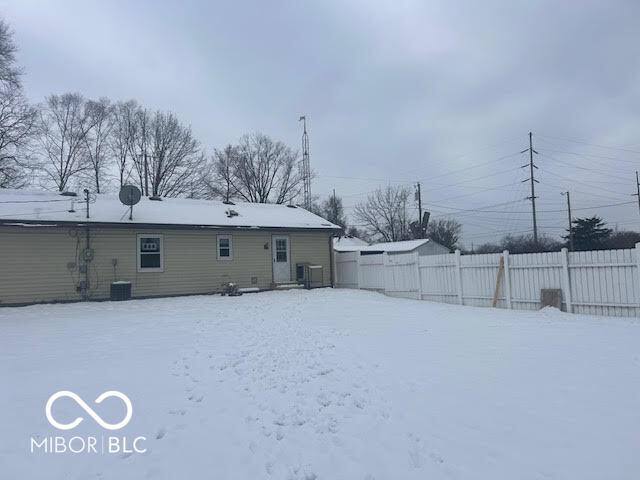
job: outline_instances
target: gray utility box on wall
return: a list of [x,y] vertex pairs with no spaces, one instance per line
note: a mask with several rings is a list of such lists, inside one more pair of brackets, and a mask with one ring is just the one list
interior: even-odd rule
[[110,299],[113,301],[122,301],[131,299],[131,282],[127,281],[117,281],[111,283],[110,294]]

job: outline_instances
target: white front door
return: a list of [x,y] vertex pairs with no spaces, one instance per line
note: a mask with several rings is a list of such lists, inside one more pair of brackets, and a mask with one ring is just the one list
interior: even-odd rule
[[273,271],[274,283],[283,283],[291,281],[290,272],[291,272],[290,265],[290,258],[289,237],[285,236],[272,236]]

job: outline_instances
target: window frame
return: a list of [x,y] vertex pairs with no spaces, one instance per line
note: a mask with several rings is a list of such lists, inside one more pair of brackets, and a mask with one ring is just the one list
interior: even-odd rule
[[[218,261],[233,261],[234,257],[233,250],[233,235],[229,234],[217,234],[216,237],[216,255]],[[230,246],[222,248],[228,248],[229,252],[229,256],[220,256],[220,240],[224,239],[228,240]]]
[[[163,234],[153,233],[138,233],[136,243],[137,273],[151,273],[164,272],[164,241]],[[160,240],[160,248],[159,252],[160,260],[160,267],[142,267],[142,255],[152,254],[156,254],[155,252],[151,253],[145,253],[141,252],[141,238],[156,238]]]
[[[288,238],[284,237],[276,237],[275,242],[275,263],[286,263],[290,262],[289,242]],[[283,240],[285,248],[280,250],[278,247],[278,242]],[[278,253],[285,253],[285,260],[278,260]]]

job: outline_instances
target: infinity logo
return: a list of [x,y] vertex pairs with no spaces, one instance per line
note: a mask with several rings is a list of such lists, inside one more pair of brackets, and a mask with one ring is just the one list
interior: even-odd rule
[[69,391],[59,391],[48,398],[45,409],[46,416],[50,424],[56,428],[62,430],[69,430],[78,426],[84,419],[83,417],[78,417],[73,421],[67,424],[63,424],[58,422],[53,418],[51,410],[55,401],[62,397],[68,397],[72,399],[104,429],[113,430],[117,430],[122,428],[128,424],[132,416],[132,404],[129,398],[124,394],[118,391],[107,391],[98,396],[95,400],[95,404],[100,404],[104,399],[112,397],[116,397],[122,400],[126,407],[126,414],[123,420],[115,424],[111,424],[106,422],[85,402],[76,393]]

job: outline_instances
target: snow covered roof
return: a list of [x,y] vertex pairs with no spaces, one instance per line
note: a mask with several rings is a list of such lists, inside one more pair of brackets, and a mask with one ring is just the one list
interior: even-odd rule
[[421,246],[429,242],[429,239],[418,239],[414,240],[391,242],[386,242],[378,243],[371,245],[363,250],[373,251],[400,252],[407,252],[412,251]]
[[381,251],[393,253],[410,252],[430,241],[429,239],[416,239],[418,240],[413,240],[393,242],[383,242],[361,247],[354,247],[350,251],[373,252],[377,252]]
[[86,218],[85,202],[81,193],[76,197],[63,196],[56,192],[25,190],[0,189],[0,223],[17,225],[63,223],[137,224],[154,225],[208,227],[259,228],[324,229],[339,229],[340,227],[300,207],[291,208],[285,205],[249,203],[226,204],[220,201],[173,198],[164,198],[160,202],[144,197],[133,208],[133,220],[129,220],[129,208],[121,203],[117,195],[100,194],[92,195],[92,202],[89,206],[90,218]]
[[346,236],[334,237],[333,242],[333,246],[334,250],[344,252],[353,251],[357,251],[361,248],[368,245],[368,243],[356,237],[348,235],[344,235]]

